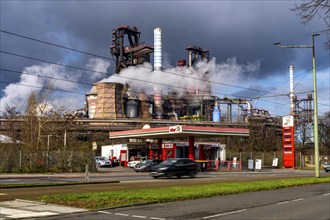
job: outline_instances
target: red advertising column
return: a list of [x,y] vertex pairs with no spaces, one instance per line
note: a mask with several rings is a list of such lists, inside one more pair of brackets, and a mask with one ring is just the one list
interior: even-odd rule
[[172,154],[172,158],[176,158],[176,144],[173,144]]
[[283,166],[286,168],[291,168],[295,167],[294,140],[294,117],[292,116],[286,116],[281,120],[283,120],[282,125],[282,139],[283,159]]
[[194,136],[189,136],[189,140],[188,144],[189,148],[188,157],[189,158],[194,160],[195,159],[194,150]]
[[204,156],[204,145],[199,145],[199,160],[204,160],[205,159]]
[[163,160],[165,159],[163,159],[162,150],[162,138],[158,138],[158,159]]
[[171,143],[172,144],[162,144],[162,149],[163,147],[162,154],[163,155],[164,155],[163,159],[175,158],[176,155],[175,154],[176,145]]

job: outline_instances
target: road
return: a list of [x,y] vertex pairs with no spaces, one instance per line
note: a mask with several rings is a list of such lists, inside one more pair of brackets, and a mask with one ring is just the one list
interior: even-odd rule
[[317,220],[326,219],[330,219],[330,185],[328,184],[322,184],[302,186],[276,190],[246,193],[241,194],[185,201],[162,204],[128,207],[124,208],[109,209],[54,217],[40,218],[49,220],[65,219],[69,220],[98,219],[129,220],[146,219],[162,220],[191,219],[277,219],[312,219]]
[[[219,182],[246,181],[261,180],[278,179],[302,177],[313,177],[314,173],[310,172],[291,170],[271,170],[263,172],[239,172],[235,173],[223,172],[203,172],[198,174],[196,178],[166,179],[154,179],[147,173],[137,173],[127,168],[122,172],[98,173],[90,177],[90,182],[109,181],[119,181],[121,182],[75,185],[42,187],[12,188],[2,188],[1,191],[0,201],[5,201],[17,199],[28,199],[40,196],[61,193],[84,192],[99,192],[107,190],[119,190],[149,188],[153,188],[166,186],[195,185]],[[26,183],[71,182],[76,182],[83,181],[84,179],[83,175],[73,174],[66,174],[64,175],[36,175],[10,176],[11,178],[5,176],[1,176],[1,185],[16,183]]]

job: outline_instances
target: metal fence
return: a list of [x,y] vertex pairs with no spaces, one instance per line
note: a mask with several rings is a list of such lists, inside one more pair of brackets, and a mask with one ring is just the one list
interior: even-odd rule
[[[18,149],[11,146],[0,146],[0,173],[40,173],[51,172],[55,173],[60,172],[84,172],[88,163],[90,172],[96,172],[94,156],[92,152],[87,152],[68,150],[62,150],[62,149],[51,151],[46,151],[30,152]],[[282,158],[282,152],[227,152],[227,157],[225,161],[212,160],[205,164],[205,170],[223,170],[236,171],[249,169],[248,165],[250,160],[251,161],[261,160],[261,168],[273,167],[273,159],[278,158],[278,168],[282,168],[283,163]],[[295,152],[295,169],[315,169],[315,164],[314,155],[304,155],[299,152]],[[330,161],[330,155],[320,155],[320,165],[322,165],[324,161]]]
[[[253,160],[255,164],[256,160],[261,161],[261,168],[283,168],[283,159],[282,152],[278,151],[276,152],[237,152],[239,153],[233,152],[227,152],[226,156],[227,156],[225,161],[218,161],[218,167],[215,161],[210,161],[209,165],[208,170],[226,170],[230,171],[245,170],[249,169],[249,161]],[[295,152],[295,169],[315,169],[315,159],[314,155],[305,155],[300,152]],[[325,161],[330,161],[330,155],[320,155],[320,168]],[[275,166],[273,165],[274,159],[276,159],[277,165]]]
[[81,152],[61,150],[51,151],[43,151],[33,152],[33,153],[21,150],[16,151],[6,150],[2,148],[0,150],[1,155],[0,166],[0,173],[43,173],[52,172],[56,173],[61,172],[84,172],[86,164],[90,164],[89,171],[95,171],[95,162],[93,158],[93,154],[88,152]]

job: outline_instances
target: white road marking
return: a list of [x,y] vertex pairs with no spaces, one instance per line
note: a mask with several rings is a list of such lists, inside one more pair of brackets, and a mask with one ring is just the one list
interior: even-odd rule
[[304,200],[303,198],[298,198],[300,199],[289,200],[277,203],[278,205],[285,204],[290,202],[294,202]]
[[325,196],[330,195],[330,193],[327,193],[325,194],[322,195]]
[[26,218],[37,217],[53,215],[57,215],[59,213],[49,212],[39,212],[31,211],[21,210],[9,208],[1,207],[1,214],[6,215],[7,218]]
[[239,210],[225,213],[218,214],[210,216],[206,216],[202,218],[205,219],[206,219],[218,217],[227,215],[234,214],[246,211],[246,209],[241,209],[243,210]]
[[[146,216],[132,215],[121,213],[114,213],[106,211],[98,211],[98,213],[107,214],[111,215],[112,214],[120,216],[124,216],[126,217],[131,216],[129,217],[136,218],[147,219],[148,217]],[[151,217],[148,219],[157,220],[165,220],[165,218]]]
[[128,214],[120,213],[115,213],[115,215],[124,216],[130,216]]
[[146,218],[148,217],[144,216],[133,215],[130,217],[139,218]]
[[108,214],[113,214],[110,212],[102,211],[98,211],[99,213]]
[[0,193],[0,197],[1,196],[7,195],[7,193]]

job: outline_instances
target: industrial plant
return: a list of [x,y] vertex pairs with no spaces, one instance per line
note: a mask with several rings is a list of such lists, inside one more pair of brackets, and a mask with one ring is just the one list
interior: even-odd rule
[[[123,83],[104,81],[95,83],[90,92],[86,94],[86,110],[88,118],[99,119],[136,119],[149,120],[153,119],[162,120],[189,120],[215,122],[232,122],[235,116],[235,121],[247,122],[249,117],[266,117],[270,116],[267,110],[253,108],[251,102],[245,99],[239,98],[219,97],[212,94],[208,72],[204,72],[197,74],[199,78],[194,80],[194,84],[189,85],[187,88],[176,88],[175,85],[166,91],[162,90],[160,85],[154,84],[153,93],[149,95],[145,90],[135,88],[128,83]],[[141,34],[136,27],[124,26],[120,26],[112,31],[112,44],[110,47],[110,52],[115,61],[115,74],[120,75],[122,71],[130,67],[141,65],[146,62],[150,63],[152,52],[154,64],[152,72],[162,71],[162,30],[159,28],[154,29],[154,45],[153,47],[141,42]],[[195,66],[198,61],[208,62],[210,58],[210,52],[200,47],[191,45],[186,47],[188,58],[177,60],[177,68],[187,69],[190,71],[196,71]],[[225,114],[221,114],[221,109],[225,109]],[[233,117],[233,108],[237,113]],[[170,74],[172,74],[165,71],[162,75]]]
[[[249,100],[241,98],[218,97],[212,93],[210,74],[207,69],[199,68],[198,63],[201,62],[207,64],[210,60],[210,51],[198,46],[190,45],[186,47],[187,59],[181,59],[177,61],[175,72],[162,69],[162,30],[158,28],[154,29],[154,47],[141,42],[141,34],[136,27],[120,26],[112,31],[112,44],[110,48],[110,52],[115,62],[115,76],[122,76],[125,71],[137,71],[137,68],[145,68],[145,72],[153,75],[161,74],[159,78],[150,85],[149,81],[142,81],[143,86],[136,87],[135,82],[141,80],[140,77],[121,82],[112,81],[113,77],[96,83],[86,95],[86,110],[88,117],[95,122],[107,119],[112,121],[110,132],[110,140],[114,141],[113,145],[102,146],[101,155],[110,158],[120,158],[120,163],[125,167],[130,159],[143,157],[156,158],[164,160],[170,157],[188,157],[192,159],[214,161],[226,161],[226,147],[218,141],[220,136],[238,136],[243,138],[249,136],[248,124],[251,118],[260,118],[264,119],[271,118],[268,111],[254,108]],[[187,83],[183,86],[165,84],[163,78],[174,74]],[[140,126],[128,128],[120,126],[131,120],[139,121]],[[153,67],[143,65],[151,62],[153,57]],[[202,127],[195,126],[197,122],[202,123]],[[205,142],[205,136],[213,137]],[[144,124],[144,130],[140,130]],[[177,80],[177,84],[182,85]]]

